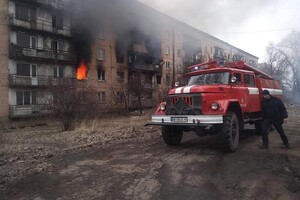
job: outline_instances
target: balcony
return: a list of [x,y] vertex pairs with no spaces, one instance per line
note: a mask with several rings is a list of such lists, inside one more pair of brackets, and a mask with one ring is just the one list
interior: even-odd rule
[[158,58],[154,57],[147,53],[135,52],[131,52],[128,54],[129,56],[128,62],[129,70],[135,71],[133,70],[138,70],[156,73],[162,73],[162,67],[160,64],[160,58]]
[[49,0],[32,0],[34,1],[41,4],[45,5],[51,8],[62,9],[66,9],[68,6],[72,5],[72,4],[71,0],[55,0],[57,1]]
[[47,110],[47,105],[12,105],[10,106],[9,107],[9,117],[12,118],[16,118],[31,117],[35,117],[40,116],[47,115],[51,114],[51,111]]
[[17,2],[26,3],[40,7],[43,7],[45,9],[56,9],[69,10],[69,11],[73,9],[70,9],[70,6],[74,4],[73,3],[71,0],[11,0]]
[[69,77],[59,78],[55,78],[52,76],[38,76],[34,77],[26,76],[19,76],[14,74],[10,74],[9,77],[9,86],[12,87],[47,87],[64,85],[68,85],[72,86],[78,83],[76,78]]
[[48,34],[61,35],[67,37],[71,37],[72,33],[71,27],[69,26],[62,26],[61,28],[53,27],[52,22],[48,21],[40,20],[38,19],[34,21],[26,21],[19,19],[16,18],[15,14],[11,14],[10,16],[9,14],[9,24],[12,26],[24,29],[39,31],[42,31]]
[[39,48],[35,48],[37,49],[21,47],[14,44],[11,44],[9,48],[9,57],[13,59],[25,60],[29,60],[47,62],[54,63],[52,62],[59,63],[72,64],[76,63],[76,58],[75,54],[72,53],[67,51],[58,51],[60,50],[54,51],[50,49]]

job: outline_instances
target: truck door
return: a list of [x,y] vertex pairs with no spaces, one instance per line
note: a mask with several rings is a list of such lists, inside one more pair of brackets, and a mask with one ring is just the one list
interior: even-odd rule
[[260,103],[259,90],[255,83],[254,75],[250,74],[244,74],[244,85],[247,87],[249,96],[249,102],[251,102],[248,106],[248,111],[251,112],[256,112],[260,111]]
[[236,76],[236,88],[235,86],[236,92],[235,90],[236,97],[239,101],[241,107],[243,111],[244,112],[248,112],[248,108],[249,100],[248,95],[249,97],[248,88],[244,86],[242,77],[242,73],[235,72],[234,75],[235,78]]

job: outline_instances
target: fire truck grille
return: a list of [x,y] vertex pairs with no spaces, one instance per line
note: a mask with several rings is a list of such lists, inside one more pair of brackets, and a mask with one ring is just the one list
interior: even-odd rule
[[191,95],[169,95],[166,100],[166,114],[169,115],[198,115],[202,113],[201,94],[195,94]]

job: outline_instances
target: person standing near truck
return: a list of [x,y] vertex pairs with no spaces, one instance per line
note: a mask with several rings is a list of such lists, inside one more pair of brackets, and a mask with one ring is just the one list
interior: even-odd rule
[[284,145],[289,149],[290,147],[287,136],[284,132],[282,124],[287,122],[288,113],[282,101],[276,97],[272,96],[268,90],[263,90],[262,95],[263,95],[262,104],[262,139],[263,143],[260,149],[268,149],[269,139],[268,140],[268,135],[271,125],[273,124],[276,130],[279,134],[282,140]]

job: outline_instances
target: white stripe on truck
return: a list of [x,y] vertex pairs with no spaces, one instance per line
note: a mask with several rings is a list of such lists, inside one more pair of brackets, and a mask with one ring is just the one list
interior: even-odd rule
[[183,87],[180,87],[178,88],[175,89],[175,94],[180,94]]
[[187,86],[189,87],[184,87],[183,93],[190,93],[190,89],[194,86]]
[[248,90],[250,95],[254,95],[259,94],[259,89],[258,88],[248,87]]
[[269,91],[271,95],[283,95],[283,91],[279,89],[264,88],[261,89],[264,90],[268,90]]

